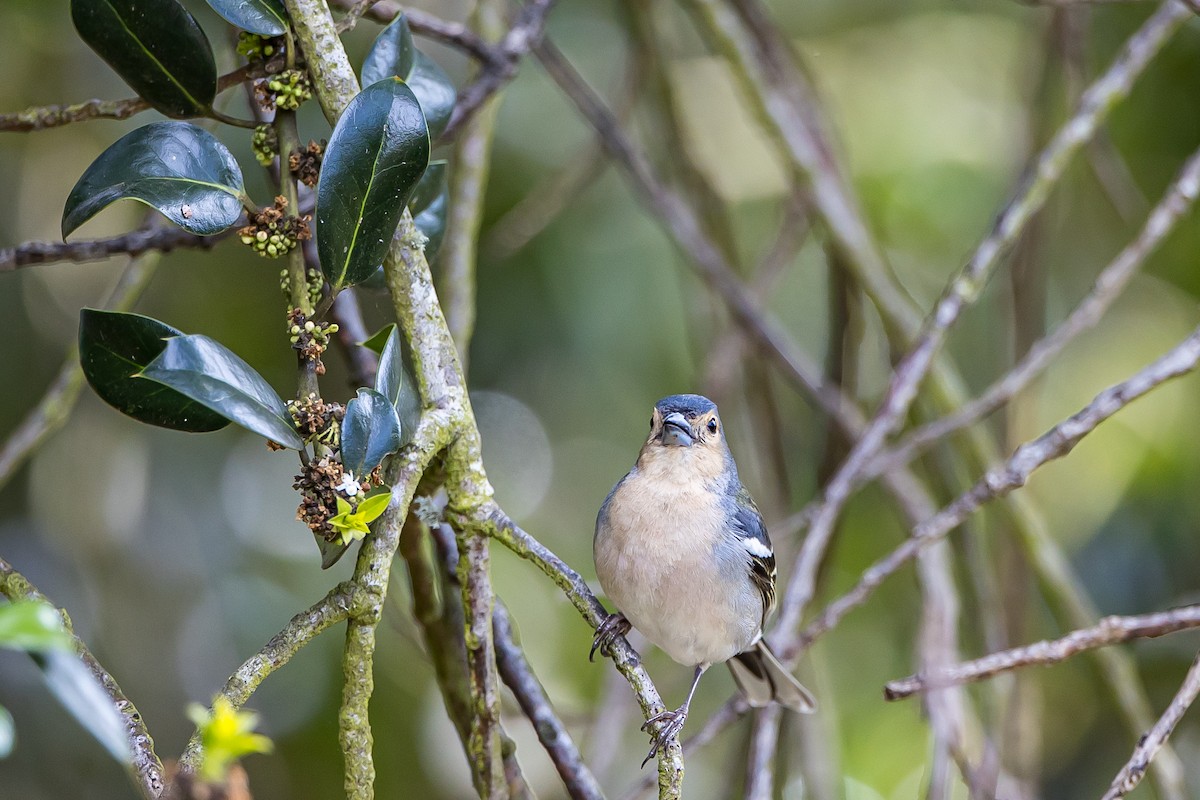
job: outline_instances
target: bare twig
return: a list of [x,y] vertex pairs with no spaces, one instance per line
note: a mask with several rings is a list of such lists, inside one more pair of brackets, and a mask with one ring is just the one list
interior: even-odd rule
[[1033,665],[1048,665],[1061,662],[1081,652],[1141,638],[1153,638],[1184,630],[1200,627],[1200,604],[1139,616],[1111,616],[1103,618],[1095,627],[1075,631],[1058,639],[1044,641],[995,653],[953,666],[940,672],[914,675],[887,683],[884,690],[885,700],[898,700],[932,689],[983,680],[1007,671]]
[[[448,21],[416,8],[402,8],[398,3],[382,0],[371,4],[363,15],[383,24],[389,24],[399,13],[405,13],[412,32],[427,37],[463,52],[479,61],[491,63],[499,58],[494,46],[485,41],[465,25]],[[347,10],[353,9],[361,0],[333,0],[333,4]]]
[[927,545],[951,532],[984,503],[1003,496],[1023,485],[1034,471],[1050,461],[1066,456],[1081,439],[1103,422],[1133,401],[1165,382],[1193,370],[1200,361],[1200,327],[1169,352],[1127,380],[1103,391],[1088,405],[1038,438],[1021,446],[1005,464],[991,470],[971,488],[913,530],[911,536],[899,547],[864,571],[854,587],[824,609],[801,634],[800,641],[805,647],[836,624],[844,615],[864,602],[874,589]]
[[926,321],[916,341],[895,368],[879,409],[825,490],[820,505],[798,557],[781,606],[780,625],[784,630],[798,629],[803,613],[813,596],[814,578],[832,539],[840,511],[853,492],[857,480],[907,412],[946,335],[963,310],[976,299],[991,272],[1058,181],[1070,159],[1112,109],[1128,93],[1134,80],[1185,19],[1191,17],[1191,11],[1179,0],[1168,0],[1126,43],[1109,69],[1085,92],[1075,115],[1064,125],[1045,148],[988,235],[946,290]]
[[774,796],[776,754],[779,742],[780,726],[783,710],[781,706],[773,705],[756,710],[753,716],[752,734],[747,758],[744,800],[771,800]]
[[1156,754],[1163,746],[1179,721],[1200,693],[1200,656],[1197,656],[1187,674],[1183,683],[1166,710],[1156,723],[1138,742],[1129,760],[1117,774],[1107,792],[1103,795],[1102,800],[1118,800],[1134,789],[1141,781]]
[[459,97],[442,137],[443,141],[451,139],[455,134],[479,109],[485,101],[516,76],[520,59],[529,52],[542,38],[548,14],[556,0],[532,0],[521,7],[512,26],[496,48],[493,60],[485,64],[479,76],[459,93]]
[[1096,324],[1147,259],[1194,203],[1200,190],[1200,150],[1196,150],[1185,163],[1147,219],[1140,232],[1099,274],[1092,289],[1057,329],[1034,345],[1020,362],[975,399],[954,413],[918,428],[895,445],[879,453],[861,477],[865,480],[908,463],[926,448],[954,432],[974,424],[1002,406],[1023,389],[1052,362],[1075,337]]
[[[75,104],[34,107],[18,112],[0,113],[0,131],[23,132],[37,131],[93,119],[106,119],[123,120],[150,108],[149,103],[138,97],[116,100],[104,100],[94,99]],[[257,78],[277,72],[283,68],[283,59],[277,57],[266,62],[243,66],[218,78],[218,93],[250,79]]]
[[[69,618],[63,613],[63,620],[67,625],[76,653],[86,668],[97,680],[121,719],[132,758],[131,766],[138,780],[138,785],[144,798],[154,800],[164,789],[163,767],[154,750],[154,744],[141,715],[113,678],[94,656],[83,641],[70,628]],[[53,603],[7,562],[0,557],[0,594],[12,601],[19,600],[34,600],[53,605]]]
[[348,365],[352,382],[355,387],[373,385],[378,367],[378,358],[371,350],[360,345],[369,335],[364,323],[356,291],[352,288],[338,293],[330,309],[330,318],[338,324],[337,340]]
[[121,235],[104,239],[69,242],[26,242],[11,248],[0,249],[0,273],[13,271],[24,267],[64,261],[83,262],[102,260],[121,254],[136,256],[152,251],[169,252],[178,248],[195,248],[208,249],[229,236],[229,232],[205,237],[189,233],[172,225],[152,225]]
[[548,696],[527,662],[521,648],[516,642],[507,610],[502,603],[496,603],[493,613],[494,638],[497,654],[497,663],[503,680],[513,693],[555,766],[570,797],[576,800],[599,800],[604,797],[600,786],[581,756],[564,724],[555,712]]

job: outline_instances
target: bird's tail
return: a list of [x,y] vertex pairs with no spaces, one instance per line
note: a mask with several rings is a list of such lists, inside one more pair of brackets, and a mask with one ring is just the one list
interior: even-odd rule
[[751,649],[737,655],[727,662],[735,682],[750,705],[754,707],[763,707],[774,701],[796,712],[811,713],[817,708],[815,698],[778,660],[761,637]]

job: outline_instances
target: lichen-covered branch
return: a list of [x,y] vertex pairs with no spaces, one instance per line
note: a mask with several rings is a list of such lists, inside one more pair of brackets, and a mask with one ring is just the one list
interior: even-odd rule
[[102,260],[118,255],[138,256],[153,251],[165,253],[178,248],[193,248],[208,249],[231,235],[227,233],[204,237],[189,233],[172,225],[146,227],[121,235],[103,239],[69,242],[26,242],[10,248],[0,249],[0,272],[7,272],[26,267],[63,261],[82,262]]
[[[75,651],[86,668],[96,679],[113,704],[123,723],[132,759],[131,766],[138,779],[138,784],[144,798],[154,800],[164,789],[163,767],[154,750],[154,744],[141,715],[114,679],[92,654],[85,643],[70,628],[70,620],[64,610],[63,618],[67,625]],[[35,600],[53,605],[53,603],[7,562],[0,557],[0,594],[10,600]]]

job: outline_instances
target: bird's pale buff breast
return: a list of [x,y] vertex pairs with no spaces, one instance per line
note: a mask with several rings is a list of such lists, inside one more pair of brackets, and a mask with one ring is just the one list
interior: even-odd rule
[[[666,462],[640,464],[615,491],[600,524],[607,527],[607,535],[596,537],[595,559],[598,576],[607,596],[638,630],[680,664],[690,665],[719,663],[748,648],[757,635],[761,618],[761,603],[746,586],[714,586],[713,580],[694,580],[692,576],[710,576],[713,571],[713,548],[723,534],[725,515],[716,505],[720,495],[705,488],[703,481],[678,479],[676,474],[695,476],[695,471]],[[747,598],[716,596],[730,592]]]

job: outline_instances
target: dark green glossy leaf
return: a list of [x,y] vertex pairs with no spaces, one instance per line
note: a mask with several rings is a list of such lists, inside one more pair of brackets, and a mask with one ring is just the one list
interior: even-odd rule
[[425,208],[415,216],[414,223],[427,239],[424,251],[427,261],[431,263],[435,261],[445,237],[448,206],[448,191],[443,191]]
[[128,765],[131,761],[131,753],[123,722],[112,701],[93,675],[73,651],[49,651],[35,656],[48,687],[61,703],[109,752],[120,763]]
[[375,390],[360,388],[355,399],[351,400],[347,405],[341,431],[341,454],[344,467],[359,479],[368,474],[388,455],[398,450],[401,445],[400,421],[393,403],[386,397]]
[[[415,373],[409,348],[406,341],[396,332],[395,340],[399,347],[401,376],[399,381],[400,389],[395,404],[401,425],[401,442],[402,446],[411,442],[419,422],[422,409],[422,402],[415,378]],[[384,327],[360,344],[381,356],[381,372],[383,367],[382,358],[396,328],[394,323]],[[377,373],[377,390],[383,391],[378,389],[379,378]]]
[[70,647],[71,640],[65,629],[61,614],[47,603],[31,600],[24,600],[0,606],[0,647],[32,651],[42,651]]
[[415,217],[431,205],[438,197],[446,192],[448,187],[448,163],[444,158],[430,162],[423,176],[414,189],[408,204],[410,211]]
[[91,164],[70,193],[63,212],[62,229],[64,238],[109,204],[119,199],[133,199],[157,209],[177,225],[195,234],[210,235],[225,230],[238,221],[242,211],[243,180],[240,167],[225,146],[209,133],[189,123],[169,121],[150,124],[131,132],[112,145]]
[[159,355],[166,346],[165,339],[183,335],[180,331],[151,318],[135,314],[105,311],[84,308],[80,315],[79,344],[80,361],[85,377],[101,399],[123,413],[145,423],[190,432],[208,432],[228,426],[228,420],[172,389],[136,377],[139,372]]
[[359,343],[359,345],[368,349],[381,356],[391,338],[393,332],[397,330],[395,323],[389,323],[377,331],[365,340]]
[[249,32],[263,36],[281,36],[286,32],[288,25],[286,12],[282,4],[276,0],[207,0],[208,4],[222,17],[232,24]]
[[426,119],[430,137],[436,140],[446,128],[457,98],[456,90],[453,83],[445,71],[434,60],[416,50],[413,67],[406,79],[409,86],[418,100]]
[[323,272],[334,287],[356,284],[370,276],[382,263],[405,205],[429,162],[430,141],[423,114],[411,90],[400,79],[388,78],[366,88],[352,100],[335,127],[325,153],[317,189],[317,248]]
[[386,398],[394,406],[398,403],[404,383],[402,352],[399,333],[394,324],[389,326],[391,330],[380,353],[380,359],[375,382],[375,391]]
[[3,706],[0,706],[0,759],[6,758],[11,753],[15,740],[15,732],[11,715]]
[[162,353],[142,370],[143,378],[168,386],[247,429],[282,445],[298,450],[304,448],[304,442],[294,427],[292,419],[283,401],[262,376],[231,351],[209,337],[201,335],[187,335],[168,339]]
[[378,35],[363,63],[361,74],[361,82],[364,87],[390,77],[406,78],[412,69],[416,50],[405,14],[400,14],[386,27]]
[[81,38],[116,71],[135,92],[159,111],[170,117],[202,116],[210,108],[216,93],[217,77],[213,54],[207,38],[191,14],[174,0],[70,0],[72,19]]
[[330,542],[321,537],[314,534],[320,551],[322,556],[321,569],[328,569],[338,562],[348,549],[350,545],[339,541],[335,542]]

